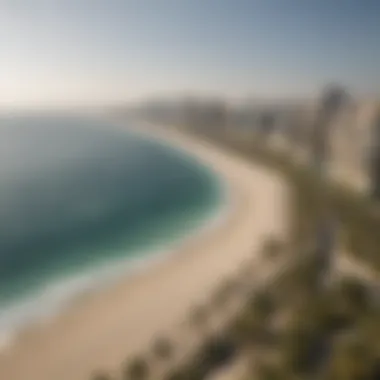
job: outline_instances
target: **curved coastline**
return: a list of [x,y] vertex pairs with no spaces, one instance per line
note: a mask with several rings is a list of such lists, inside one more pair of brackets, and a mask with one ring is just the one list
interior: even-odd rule
[[[183,149],[151,134],[140,133],[132,128],[127,128],[128,133],[134,134],[140,139],[145,139],[162,146],[165,151],[169,150],[180,159],[188,161],[198,169],[204,171],[204,175],[211,181],[215,187],[217,199],[205,210],[195,217],[189,229],[182,228],[178,231],[178,235],[160,243],[144,248],[137,249],[138,255],[124,259],[114,259],[108,263],[88,268],[82,273],[73,274],[59,279],[48,293],[42,297],[35,300],[29,297],[16,301],[3,316],[3,320],[10,320],[9,326],[5,323],[0,331],[0,350],[7,350],[25,331],[29,331],[47,321],[52,321],[61,314],[69,313],[72,306],[76,306],[79,301],[92,296],[103,289],[114,286],[119,282],[143,273],[150,267],[171,258],[183,246],[190,244],[192,240],[200,238],[212,229],[216,228],[226,220],[231,210],[228,200],[229,196],[228,184],[222,178],[194,155]],[[123,128],[123,133],[127,129]]]
[[204,300],[223,278],[232,274],[249,258],[260,266],[260,256],[253,255],[260,247],[261,239],[271,233],[282,235],[286,217],[284,210],[284,185],[282,181],[262,168],[248,163],[236,156],[174,131],[146,131],[154,136],[159,135],[169,143],[194,154],[207,165],[211,167],[228,183],[230,199],[228,217],[215,224],[218,228],[210,228],[208,232],[174,249],[181,250],[170,258],[145,269],[139,276],[135,276],[94,294],[71,308],[67,313],[63,313],[49,324],[25,333],[0,360],[0,377],[22,380],[26,378],[37,378],[41,380],[87,380],[94,370],[103,369],[111,373],[117,373],[124,360],[130,355],[148,348],[155,334],[176,334],[192,306]]

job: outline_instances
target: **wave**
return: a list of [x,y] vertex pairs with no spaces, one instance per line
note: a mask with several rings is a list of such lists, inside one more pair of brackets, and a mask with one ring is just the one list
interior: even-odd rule
[[[18,299],[4,306],[0,305],[0,351],[8,349],[19,335],[26,329],[33,328],[48,323],[86,297],[113,285],[122,280],[129,279],[161,261],[169,259],[179,248],[187,245],[194,239],[198,239],[224,222],[231,209],[231,202],[222,202],[222,207],[214,208],[191,232],[184,234],[158,248],[141,251],[132,257],[121,260],[108,261],[79,273],[74,273],[61,278],[57,278],[49,283],[48,287],[43,286],[35,293],[24,298]],[[224,186],[223,191],[224,200],[228,200],[229,191]]]

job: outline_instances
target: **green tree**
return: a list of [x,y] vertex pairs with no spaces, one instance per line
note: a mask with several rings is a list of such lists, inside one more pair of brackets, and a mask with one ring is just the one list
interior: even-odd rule
[[192,311],[190,318],[190,322],[192,326],[200,332],[204,334],[208,332],[208,327],[209,317],[207,308],[203,305],[200,305],[195,307]]
[[248,306],[250,310],[255,316],[255,318],[263,324],[266,323],[273,314],[275,312],[276,306],[274,301],[273,296],[269,291],[261,291],[254,294],[250,300]]
[[150,373],[150,369],[148,364],[146,360],[142,357],[137,357],[128,362],[127,364],[124,371],[124,375],[123,379],[128,380],[147,380],[149,377]]
[[332,379],[348,380],[369,379],[374,365],[374,358],[372,353],[366,344],[367,343],[361,341],[359,336],[353,333],[342,336],[335,345],[333,350],[331,363],[329,371],[329,377]]
[[363,282],[353,277],[347,277],[342,279],[339,285],[338,292],[338,297],[337,302],[344,311],[352,315],[352,316],[356,316],[365,313],[369,308],[371,303],[369,290]]
[[217,290],[213,298],[213,306],[215,306],[215,308],[219,310],[223,309],[228,306],[229,303],[233,298],[234,297],[238,295],[237,293],[241,290],[241,287],[237,281],[232,279],[230,279],[221,284],[221,285]]
[[270,259],[274,259],[280,255],[283,251],[285,247],[283,243],[279,240],[273,237],[268,237],[264,242],[262,250],[264,257]]
[[310,357],[310,349],[315,343],[317,337],[314,331],[310,327],[305,324],[300,324],[298,323],[291,327],[286,336],[284,341],[283,352],[283,364],[287,371],[292,373],[305,375],[309,370],[311,364]]
[[174,349],[172,343],[166,338],[161,337],[156,340],[153,345],[153,350],[154,354],[158,359],[163,360],[167,360],[171,358],[174,352]]
[[251,346],[260,343],[264,343],[270,335],[270,319],[275,309],[271,295],[265,292],[261,292],[253,295],[247,306],[241,314],[237,318],[233,324],[231,329],[234,337],[237,341],[247,346]]

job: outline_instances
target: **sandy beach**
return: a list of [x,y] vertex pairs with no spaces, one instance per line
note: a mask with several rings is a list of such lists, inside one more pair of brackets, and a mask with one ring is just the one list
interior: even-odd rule
[[79,301],[58,317],[46,324],[33,327],[26,331],[6,350],[0,352],[0,380],[88,380],[94,370],[102,369],[116,374],[124,360],[134,353],[144,352],[157,334],[170,336],[177,331],[193,306],[203,301],[221,281],[234,273],[246,259],[256,260],[260,268],[260,245],[267,234],[286,235],[287,193],[284,182],[273,173],[180,132],[160,129],[146,132],[189,152],[214,169],[228,183],[230,190],[230,209],[224,220],[214,227],[179,246],[171,256],[146,268],[142,273],[129,277],[110,287]]

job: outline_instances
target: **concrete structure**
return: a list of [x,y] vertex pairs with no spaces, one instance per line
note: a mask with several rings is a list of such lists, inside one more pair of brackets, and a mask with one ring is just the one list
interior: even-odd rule
[[[243,138],[265,137],[266,141],[275,149],[285,151],[295,159],[307,165],[311,162],[314,136],[313,131],[316,124],[319,105],[318,101],[312,100],[285,102],[262,102],[256,101],[233,106],[222,99],[212,98],[190,97],[168,102],[160,101],[152,102],[145,113],[151,115],[153,119],[166,123],[204,129],[218,133],[224,130],[234,134],[239,134]],[[378,174],[371,166],[371,156],[378,160],[380,167],[380,155],[373,154],[380,150],[380,123],[378,115],[380,108],[380,101],[373,99],[360,99],[344,107],[329,125],[330,131],[329,135],[330,147],[328,162],[328,167],[333,178],[368,194],[373,193],[374,182],[380,183],[380,169]],[[275,119],[268,131],[259,130],[263,115],[273,115]],[[380,198],[380,184],[377,191]]]
[[364,101],[347,108],[332,125],[331,146],[331,165],[332,173],[336,178],[361,191],[371,193],[373,179],[371,173],[371,158],[379,147],[373,140],[374,133],[376,129],[375,120],[376,111],[378,107],[377,102],[373,101]]
[[[377,157],[380,163],[380,153],[376,156],[376,152],[380,152],[380,120],[379,114],[380,108],[380,101],[372,100],[362,100],[348,105],[339,112],[330,124],[328,164],[329,174],[336,180],[365,193],[370,194],[376,181],[380,182],[380,172],[375,180],[372,167],[373,159]],[[313,131],[316,121],[318,105],[316,102],[310,102],[289,110],[282,120],[286,125],[275,129],[271,138],[273,148],[287,150],[291,156],[298,161],[308,165],[311,161],[313,138]]]

